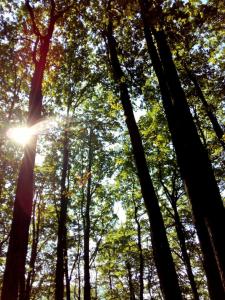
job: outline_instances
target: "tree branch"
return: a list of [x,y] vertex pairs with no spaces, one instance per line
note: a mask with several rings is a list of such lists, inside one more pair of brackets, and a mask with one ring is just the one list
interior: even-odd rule
[[41,37],[42,37],[42,36],[36,24],[34,13],[33,9],[30,4],[30,2],[31,1],[27,0],[25,2],[25,7],[26,7],[28,11],[32,22],[32,26],[33,32],[36,36]]

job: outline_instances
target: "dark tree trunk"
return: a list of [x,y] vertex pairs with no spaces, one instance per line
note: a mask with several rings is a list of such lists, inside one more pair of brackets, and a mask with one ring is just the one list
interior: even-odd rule
[[198,97],[202,103],[203,106],[207,115],[210,120],[213,127],[215,133],[220,143],[224,150],[225,150],[225,143],[223,140],[223,135],[225,134],[217,119],[216,115],[214,114],[203,93],[200,85],[194,73],[192,73],[185,65],[185,68],[189,78],[193,83],[195,87],[196,93]]
[[[74,294],[76,299],[76,293],[77,295],[77,299],[80,300],[81,298],[81,271],[80,267],[81,257],[81,226],[79,218],[78,221],[78,228],[77,226],[78,241],[77,246],[78,244],[77,255],[77,275],[78,287],[75,286]],[[80,208],[81,216],[82,214],[82,208]],[[82,168],[83,170],[83,167]]]
[[135,296],[133,283],[132,278],[131,266],[128,260],[126,263],[128,280],[129,288],[130,296],[130,300],[134,300],[136,299]]
[[125,78],[120,65],[117,54],[116,43],[113,33],[112,23],[110,20],[107,31],[107,39],[113,73],[115,80],[118,85],[120,93],[120,97],[124,112],[127,126],[131,140],[132,147],[136,165],[142,193],[146,208],[149,216],[151,231],[152,244],[154,257],[162,291],[164,295],[165,299],[182,299],[174,264],[168,242],[164,224],[157,197],[153,187],[146,160],[141,138],[134,116],[133,111]]
[[67,244],[66,246],[66,252],[65,256],[66,254],[65,261],[65,272],[66,288],[66,299],[69,300],[71,299],[70,294],[71,294],[70,287],[70,280],[68,268],[68,264],[67,251]]
[[[191,202],[192,206],[193,215],[203,254],[205,267],[211,299],[222,299],[224,296],[224,291],[222,285],[223,280],[219,280],[217,269],[217,262],[220,267],[220,273],[222,279],[223,277],[224,255],[223,256],[225,244],[224,238],[221,234],[225,222],[224,213],[224,209],[207,153],[200,141],[189,110],[183,90],[182,90],[169,48],[166,42],[164,33],[154,31],[155,36],[160,53],[161,61],[160,60],[152,38],[148,19],[146,14],[147,8],[146,0],[139,0],[143,19],[145,36],[149,52],[159,83],[165,110],[173,142],[176,152],[183,180]],[[210,270],[215,272],[213,275]]]
[[176,231],[180,246],[183,260],[191,287],[193,295],[193,299],[195,300],[199,300],[199,297],[196,284],[192,270],[191,264],[190,262],[190,258],[187,251],[185,235],[183,225],[180,219],[180,217],[177,209],[176,200],[172,200],[172,206],[173,208],[174,216]]
[[165,193],[172,207],[174,213],[170,212],[175,222],[175,226],[177,235],[181,250],[182,259],[184,263],[193,294],[193,299],[195,300],[199,300],[199,297],[196,284],[192,270],[191,264],[186,245],[185,230],[182,223],[178,212],[177,204],[178,198],[179,200],[177,185],[177,173],[176,169],[174,169],[174,173],[172,177],[172,188],[171,193],[169,190],[165,184],[164,184],[161,173],[161,169],[159,173],[159,178],[162,185]]
[[93,131],[91,127],[90,129],[89,138],[89,143],[88,164],[88,171],[87,169],[88,175],[87,191],[86,200],[86,205],[84,219],[84,300],[90,300],[91,298],[91,294],[90,275],[90,257],[89,253],[90,249],[89,250],[90,234],[90,216],[91,194],[91,190],[92,178],[91,174],[93,157],[92,140]]
[[[34,166],[36,151],[37,136],[33,136],[28,145],[25,146],[24,155],[20,169],[18,178],[16,194],[13,211],[13,217],[11,229],[6,264],[4,275],[1,300],[14,300],[18,299],[18,292],[21,296],[24,294],[25,266],[28,242],[29,227],[31,218],[34,186]],[[41,37],[40,51],[40,57],[38,61],[36,61],[34,73],[32,78],[29,104],[28,125],[31,126],[40,120],[42,107],[42,84],[48,50],[54,26],[54,22],[51,22],[47,36]]]
[[143,300],[144,288],[144,282],[143,278],[144,276],[144,258],[142,249],[141,232],[141,227],[140,223],[138,219],[138,209],[135,205],[135,221],[137,225],[138,242],[139,258],[139,290],[139,296],[140,300]]
[[55,286],[55,300],[63,300],[64,296],[64,276],[66,279],[67,258],[66,260],[67,254],[67,230],[66,226],[67,218],[68,194],[67,196],[68,190],[66,184],[66,182],[68,171],[69,156],[68,143],[68,133],[66,130],[63,135],[65,135],[63,149],[63,164],[62,168],[61,187],[60,213],[58,223],[58,232],[57,255],[56,269]]
[[203,217],[208,230],[221,278],[225,289],[225,237],[224,233],[225,225],[225,212],[219,191],[207,153],[201,142],[196,129],[190,112],[188,106],[187,101],[179,80],[176,68],[173,62],[169,47],[167,43],[165,33],[162,31],[154,31],[161,59],[164,69],[170,91],[174,101],[174,114],[175,120],[173,119],[175,133],[177,138],[175,147],[179,164],[186,189],[188,193],[192,206],[197,208]]

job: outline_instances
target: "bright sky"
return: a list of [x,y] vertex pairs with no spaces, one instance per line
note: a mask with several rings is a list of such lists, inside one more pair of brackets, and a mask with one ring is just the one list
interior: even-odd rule
[[121,224],[126,222],[126,215],[125,210],[124,210],[120,201],[117,201],[114,205],[113,210],[114,208],[114,213],[118,216],[119,220],[120,225]]

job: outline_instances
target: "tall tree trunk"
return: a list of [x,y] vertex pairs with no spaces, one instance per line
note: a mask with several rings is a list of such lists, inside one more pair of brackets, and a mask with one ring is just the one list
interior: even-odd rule
[[129,261],[126,262],[128,280],[129,288],[130,296],[130,300],[134,300],[136,299],[135,296],[133,283],[132,278],[131,266]]
[[212,299],[222,299],[224,296],[224,290],[221,283],[225,281],[218,278],[218,264],[220,267],[220,274],[223,279],[223,271],[224,259],[223,254],[225,245],[223,236],[221,236],[221,229],[225,228],[224,223],[224,209],[207,153],[201,143],[192,119],[186,100],[184,93],[181,87],[175,67],[172,60],[172,57],[163,32],[158,32],[154,31],[162,62],[160,60],[152,38],[151,32],[147,15],[148,8],[146,0],[139,0],[148,50],[159,82],[163,103],[167,118],[173,142],[175,148],[182,177],[192,205],[193,216],[200,242],[204,259],[204,264],[206,272],[210,294]]
[[191,80],[195,87],[196,93],[198,97],[202,103],[203,106],[207,115],[210,120],[213,127],[215,133],[220,143],[224,150],[225,150],[225,143],[223,139],[223,135],[225,134],[221,126],[220,125],[216,116],[213,112],[205,97],[203,93],[200,85],[195,74],[189,70],[187,66],[185,66],[186,71],[190,80]]
[[164,68],[169,88],[174,101],[174,114],[177,118],[173,128],[176,132],[177,140],[175,145],[178,161],[182,175],[192,206],[197,208],[203,217],[208,230],[217,263],[220,273],[221,279],[224,284],[224,291],[225,289],[225,237],[224,233],[225,227],[225,211],[219,191],[207,153],[201,142],[188,107],[186,97],[180,83],[178,75],[172,57],[169,46],[167,43],[165,33],[162,31],[154,31],[154,33],[157,43],[162,64]]
[[[13,211],[13,218],[12,222],[5,270],[4,275],[1,299],[4,300],[13,300],[18,298],[18,292],[22,295],[24,294],[25,272],[25,264],[27,251],[29,228],[31,218],[34,184],[34,166],[36,151],[37,136],[33,136],[30,141],[25,147],[17,184],[16,194]],[[54,10],[52,7],[51,16],[49,23],[48,32],[44,37],[37,32],[37,28],[33,28],[34,32],[40,42],[39,53],[39,60],[35,59],[35,68],[32,79],[31,86],[31,90],[29,100],[28,126],[32,126],[40,120],[42,107],[42,84],[46,61],[47,56],[56,18],[54,14]],[[29,4],[29,1],[25,1],[33,22],[36,27],[33,11]]]
[[69,300],[71,299],[70,294],[71,294],[70,287],[70,280],[68,266],[67,248],[67,246],[66,244],[66,248],[65,255],[66,255],[64,260],[65,264],[65,272],[66,288],[66,299]]
[[[26,285],[25,289],[24,298],[21,294],[20,300],[29,300],[32,288],[32,285],[34,281],[35,275],[35,264],[37,256],[38,248],[37,250],[39,239],[40,230],[41,212],[41,207],[40,209],[41,202],[41,198],[38,203],[35,200],[33,207],[33,211],[32,230],[32,240],[31,255],[29,265],[29,271],[27,275]],[[35,216],[35,215],[37,215],[37,222]]]
[[179,215],[177,209],[176,205],[174,208],[173,206],[174,213],[174,217],[176,229],[177,234],[180,245],[182,257],[184,262],[188,277],[191,287],[193,295],[193,299],[195,300],[199,300],[199,297],[196,284],[192,270],[192,269],[189,256],[187,251],[185,239],[185,236],[182,223],[181,223]]
[[183,225],[180,219],[180,217],[177,208],[177,203],[176,199],[171,199],[171,202],[174,214],[174,218],[177,236],[178,238],[181,250],[182,257],[186,270],[191,287],[193,295],[193,299],[195,300],[199,300],[199,295],[198,293],[196,284],[192,270],[191,264],[190,262],[190,258],[187,251],[185,235]]
[[177,171],[178,170],[174,169],[174,174],[172,177],[172,190],[170,191],[164,183],[162,178],[161,171],[159,173],[159,178],[165,193],[172,207],[173,211],[173,214],[171,211],[171,215],[172,215],[175,222],[175,226],[178,239],[180,246],[181,251],[182,259],[184,263],[193,294],[193,299],[195,300],[199,300],[199,295],[198,293],[196,284],[192,270],[191,264],[186,245],[185,230],[180,218],[178,211],[177,204],[178,199],[179,199],[176,181],[177,181]]
[[144,258],[142,248],[141,233],[141,229],[140,222],[138,219],[138,209],[136,205],[135,207],[135,213],[134,211],[135,220],[137,227],[138,241],[139,259],[139,295],[140,300],[143,300],[144,288],[144,278],[143,280],[144,274]]
[[66,185],[66,181],[68,170],[69,157],[68,142],[68,133],[66,130],[64,133],[65,139],[64,137],[63,154],[63,164],[62,168],[61,187],[60,213],[58,223],[58,232],[57,255],[56,269],[55,286],[55,300],[63,300],[64,296],[64,276],[66,276],[66,266],[67,260],[66,262],[67,250],[67,230],[66,226],[67,218],[68,194],[67,196],[68,190]]
[[168,242],[164,224],[157,197],[149,173],[141,138],[134,116],[127,86],[118,58],[115,39],[113,35],[113,29],[111,19],[109,22],[106,34],[113,73],[115,80],[118,85],[120,93],[120,99],[124,110],[125,118],[131,141],[134,156],[143,197],[150,221],[152,245],[154,257],[162,291],[165,299],[182,299],[174,264]]
[[89,253],[90,249],[89,250],[90,234],[90,215],[91,195],[91,191],[92,177],[91,173],[92,169],[93,153],[92,140],[93,130],[94,129],[90,128],[89,139],[89,143],[88,164],[88,171],[87,169],[88,175],[87,191],[86,200],[86,204],[84,220],[84,300],[90,300],[91,298],[91,294],[90,275],[90,257]]

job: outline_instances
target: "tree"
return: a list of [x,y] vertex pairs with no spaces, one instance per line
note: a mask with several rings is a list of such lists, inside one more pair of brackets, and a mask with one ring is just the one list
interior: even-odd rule
[[110,11],[108,11],[109,16],[106,34],[108,46],[114,78],[119,87],[120,93],[120,97],[126,118],[126,122],[130,136],[136,165],[138,171],[138,175],[144,200],[149,216],[151,227],[151,234],[154,256],[160,280],[161,288],[165,298],[170,299],[174,298],[181,299],[181,296],[176,273],[169,247],[164,226],[163,221],[158,202],[149,173],[147,165],[140,135],[137,125],[135,121],[127,87],[125,78],[123,73],[117,56],[116,43],[115,39],[113,36],[113,29],[112,20],[110,17]]
[[[34,173],[33,174],[36,149],[37,137],[33,136],[29,144],[25,147],[23,160],[20,169],[17,185],[16,196],[14,204],[13,217],[12,225],[10,235],[8,252],[3,284],[2,291],[2,299],[17,299],[19,293],[21,299],[24,295],[25,281],[25,262],[27,249],[29,228],[31,216],[33,195]],[[48,51],[55,24],[58,18],[61,17],[63,12],[56,13],[55,2],[51,0],[50,9],[50,15],[46,34],[42,34],[37,26],[34,13],[34,10],[30,4],[29,0],[26,0],[25,4],[30,16],[32,25],[32,32],[36,37],[36,41],[33,53],[33,59],[35,67],[31,83],[31,88],[29,104],[29,111],[27,125],[31,126],[40,121],[42,108],[42,84]]]
[[[223,250],[223,246],[221,242],[222,237],[219,238],[218,233],[219,228],[216,228],[220,221],[220,228],[224,228],[223,224],[224,220],[224,209],[209,159],[206,151],[201,143],[192,119],[187,103],[185,95],[180,83],[179,79],[166,38],[165,32],[161,29],[158,31],[153,26],[149,27],[147,13],[149,8],[146,1],[140,1],[146,39],[150,56],[157,76],[159,81],[164,107],[167,117],[171,134],[173,141],[182,175],[192,206],[193,214],[203,253],[205,257],[205,266],[210,287],[214,285],[215,279],[211,278],[211,273],[210,268],[215,269],[215,276],[217,276],[217,263],[219,268],[221,279],[218,279],[218,285],[211,294],[215,296],[214,294],[223,295],[223,288],[220,287],[223,281],[223,260],[222,256]],[[207,254],[210,248],[211,253],[214,253],[215,260],[209,263],[210,259]],[[153,42],[151,34],[153,33],[157,44],[159,56]],[[204,196],[202,191],[206,192],[206,181],[209,189]],[[215,214],[219,218],[219,222],[215,218]],[[214,199],[213,204],[211,199]]]

